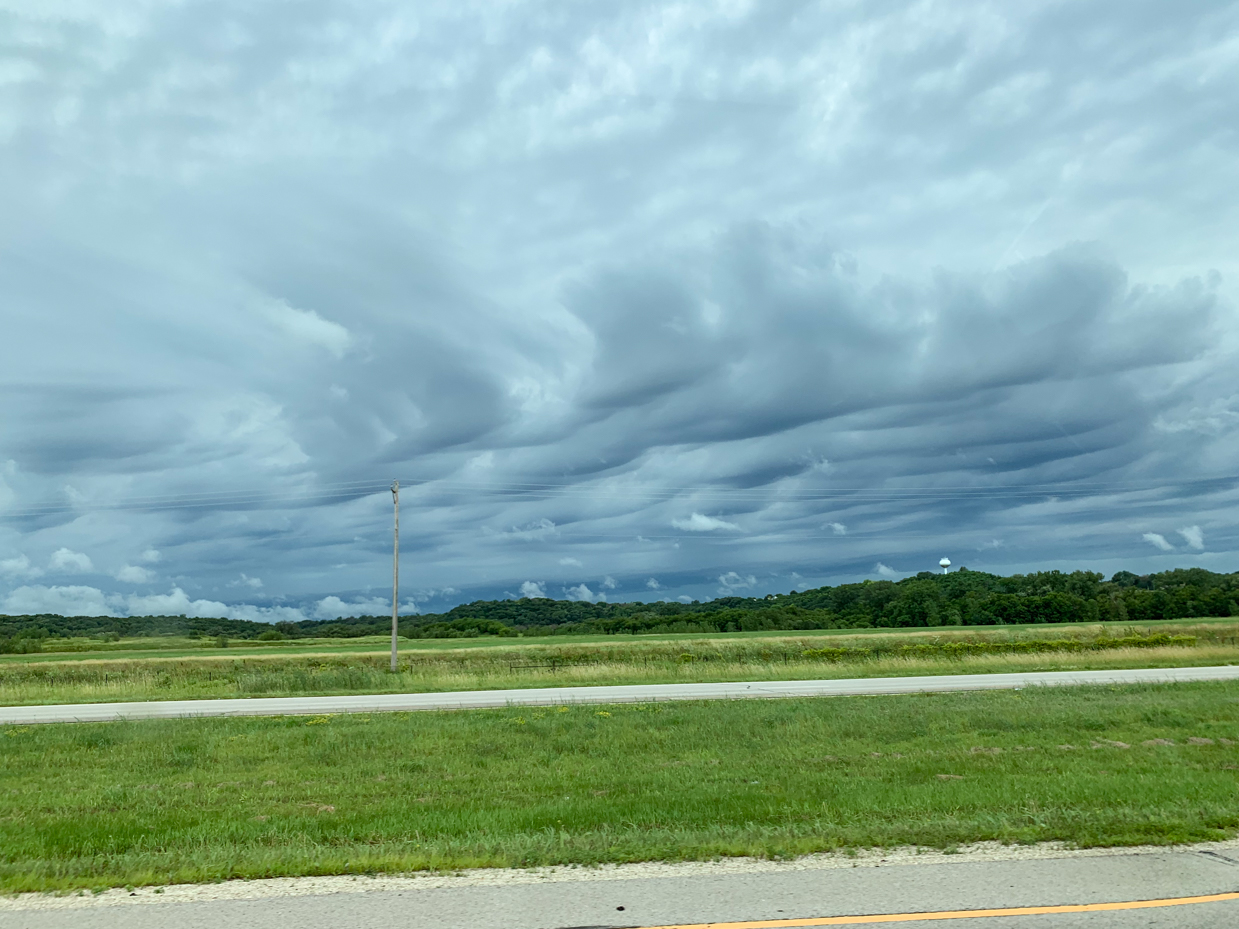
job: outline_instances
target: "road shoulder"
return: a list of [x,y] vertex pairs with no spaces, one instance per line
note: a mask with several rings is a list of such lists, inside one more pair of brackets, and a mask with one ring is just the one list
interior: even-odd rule
[[117,888],[98,893],[50,894],[28,893],[0,899],[0,912],[139,906],[147,904],[200,903],[215,901],[255,901],[349,894],[402,893],[459,888],[495,888],[572,883],[685,880],[885,868],[897,869],[994,863],[1130,858],[1157,856],[1181,858],[1200,856],[1235,869],[1235,883],[1239,886],[1239,838],[1224,841],[1180,846],[1143,846],[1078,849],[1055,843],[1008,845],[990,842],[961,847],[955,852],[909,848],[859,850],[854,853],[817,854],[784,861],[738,858],[701,862],[648,862],[591,867],[573,866],[520,869],[482,869],[402,875],[346,875],[251,880],[127,889]]

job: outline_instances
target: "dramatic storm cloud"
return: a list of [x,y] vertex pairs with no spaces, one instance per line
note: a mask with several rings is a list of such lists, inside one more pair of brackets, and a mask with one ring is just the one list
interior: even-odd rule
[[391,480],[400,480],[403,609],[435,610],[476,597],[548,595],[590,601],[744,595],[933,569],[942,555],[974,569],[1239,567],[1239,399],[1236,301],[1239,270],[1239,7],[1226,3],[761,3],[257,4],[0,2],[0,391],[0,611],[290,617],[381,613],[390,607]]

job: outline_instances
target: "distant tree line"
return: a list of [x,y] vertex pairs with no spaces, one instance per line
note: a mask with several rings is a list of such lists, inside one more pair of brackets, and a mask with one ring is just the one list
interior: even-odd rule
[[[1194,567],[1141,576],[1121,570],[1106,581],[1101,573],[1082,571],[1003,576],[962,569],[946,575],[927,572],[899,581],[869,581],[757,598],[726,597],[704,602],[594,603],[540,598],[473,602],[442,613],[401,617],[400,634],[408,638],[451,638],[490,635],[522,636],[959,626],[977,626],[1108,621],[1119,622],[1202,616],[1239,616],[1239,573],[1221,574]],[[208,638],[263,639],[378,635],[390,632],[390,617],[368,616],[271,624],[238,620],[178,616],[108,617],[71,617],[40,615],[0,617],[0,651],[35,651],[44,637],[121,637],[179,635]]]
[[235,619],[187,617],[182,615],[139,616],[135,617],[75,616],[66,617],[55,614],[34,614],[17,616],[0,616],[0,653],[39,650],[35,643],[47,638],[70,637],[88,637],[109,640],[120,638],[171,636],[211,639],[272,639],[318,637],[356,637],[390,632],[390,617],[345,617],[329,620],[308,620],[294,623],[282,622],[274,624]]
[[603,634],[1002,625],[1110,621],[1137,621],[1199,616],[1239,616],[1239,573],[1221,574],[1194,567],[1141,576],[1123,570],[1107,581],[1101,573],[1053,571],[1007,577],[964,569],[943,575],[927,572],[899,581],[869,581],[757,598],[726,597],[706,602],[594,603],[538,599],[479,601],[455,608],[443,614],[411,617],[405,635],[436,637],[494,633],[471,631],[481,621],[490,621],[525,635]]

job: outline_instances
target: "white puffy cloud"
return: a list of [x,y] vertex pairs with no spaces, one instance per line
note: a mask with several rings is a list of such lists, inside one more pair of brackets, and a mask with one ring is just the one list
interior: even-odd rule
[[315,311],[295,308],[280,299],[265,302],[264,311],[266,316],[277,328],[294,339],[322,347],[337,358],[341,358],[349,348],[353,338],[344,326],[323,318]]
[[566,588],[564,592],[565,598],[571,601],[601,602],[606,601],[607,597],[603,592],[594,593],[586,584],[582,583],[574,587]]
[[523,598],[546,598],[546,593],[543,584],[527,580],[522,583],[520,587],[520,596]]
[[582,567],[582,562],[577,559],[578,558],[568,556],[570,557],[564,557],[559,560],[559,565],[565,566]]
[[126,615],[183,615],[195,618],[212,618],[216,617],[240,619],[256,622],[300,621],[307,618],[302,610],[294,607],[278,606],[266,607],[249,604],[231,604],[204,599],[192,599],[181,587],[174,587],[166,594],[138,595],[110,598],[110,602],[122,602]]
[[1163,551],[1173,551],[1174,547],[1162,534],[1151,532],[1146,532],[1141,536],[1146,542]]
[[603,580],[600,585],[604,589],[610,590],[614,589],[619,585],[615,578],[608,575]]
[[733,595],[739,592],[753,588],[757,583],[755,575],[742,576],[737,571],[729,571],[718,577],[719,586],[719,593],[725,595]]
[[161,562],[162,557],[161,553],[157,550],[153,548],[148,548],[140,555],[140,560],[148,564],[153,564]]
[[146,584],[151,582],[156,576],[154,572],[144,567],[125,564],[115,574],[116,579],[124,583],[129,583]]
[[843,536],[847,534],[847,526],[840,522],[829,522],[826,527],[831,529],[835,535]]
[[660,583],[656,578],[651,577],[646,580],[646,588],[653,590],[659,590],[661,587]]
[[1203,533],[1199,526],[1194,525],[1177,530],[1179,534],[1191,549],[1200,551],[1205,548]]
[[874,572],[886,578],[892,578],[897,576],[898,572],[889,566],[881,562],[877,562],[874,567]]
[[[47,613],[69,616],[91,615],[108,616],[181,615],[196,618],[228,618],[270,623],[281,621],[300,621],[308,618],[300,608],[285,606],[261,606],[250,604],[232,604],[201,598],[191,598],[181,587],[174,587],[166,594],[130,594],[108,593],[96,587],[80,585],[27,585],[16,588],[0,600],[0,613],[13,615]],[[349,611],[364,604],[347,604],[339,613],[332,613],[329,619],[339,615],[362,615]],[[372,612],[363,608],[362,613]]]
[[43,570],[33,565],[28,556],[23,553],[7,559],[0,560],[0,575],[12,577],[36,577],[43,574]]
[[66,547],[62,547],[54,552],[49,559],[48,570],[60,573],[90,573],[94,571],[93,563],[89,556],[83,553],[73,551]]
[[[344,617],[386,615],[391,612],[391,601],[380,598],[361,598],[346,602],[337,596],[328,596],[318,601],[314,606],[311,618],[320,619],[333,619]],[[401,612],[407,612],[403,606]]]
[[672,525],[678,529],[693,532],[707,532],[720,530],[737,531],[741,528],[733,523],[725,521],[719,518],[708,516],[694,512],[688,519],[672,519]]
[[246,587],[252,589],[261,589],[263,586],[263,581],[257,577],[252,577],[242,572],[238,578],[229,582],[228,586],[233,587]]
[[191,599],[185,591],[179,587],[174,587],[166,594],[132,595],[124,597],[123,601],[130,615],[183,615],[196,618],[211,618],[218,617],[239,618],[231,608],[225,603],[203,599]]
[[69,616],[114,616],[119,615],[104,593],[97,588],[86,586],[40,586],[19,586],[4,598],[1,612],[13,615],[47,613]]
[[[301,608],[286,606],[259,606],[251,604],[232,604],[228,606],[226,615],[230,618],[241,619],[253,622],[275,623],[283,621],[296,622],[302,621],[308,618]],[[138,615],[132,611],[130,615]]]

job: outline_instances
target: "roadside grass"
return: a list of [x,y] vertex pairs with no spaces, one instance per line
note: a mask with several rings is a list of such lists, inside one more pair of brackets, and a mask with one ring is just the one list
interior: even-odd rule
[[[82,637],[43,640],[41,652],[0,655],[0,666],[9,662],[31,663],[51,661],[142,658],[146,657],[187,658],[222,656],[302,655],[325,653],[354,654],[376,653],[385,648],[390,641],[388,637],[372,636],[345,638],[310,638],[261,642],[257,640],[231,640],[227,646],[219,647],[214,639],[179,636],[124,638],[114,641],[102,641],[96,638]],[[508,641],[492,637],[492,641]]]
[[[1184,626],[1204,631],[1205,636],[1239,645],[1239,617],[1198,617],[1126,622],[1066,624],[1024,624],[1016,626],[934,627],[812,630],[770,630],[718,633],[674,633],[500,637],[488,636],[448,639],[399,639],[399,651],[455,651],[501,647],[507,649],[587,645],[609,647],[643,643],[718,641],[837,638],[860,641],[877,640],[889,637],[945,639],[986,637],[1088,635],[1114,634],[1116,629],[1138,628],[1145,631],[1181,632]],[[340,654],[387,654],[389,637],[309,638],[269,641],[232,639],[224,649],[217,646],[214,639],[183,636],[157,636],[104,641],[88,637],[45,640],[42,652],[27,654],[0,654],[0,667],[7,663],[156,657],[171,658],[232,657]]]
[[[1057,626],[1055,640],[1011,631],[969,637],[859,636],[831,640],[843,650],[823,650],[815,637],[725,639],[716,636],[669,642],[628,639],[606,643],[549,642],[536,646],[410,650],[401,653],[399,673],[388,672],[386,655],[338,653],[83,660],[0,663],[0,705],[14,705],[366,693],[405,693],[557,686],[762,680],[791,680],[1117,668],[1203,666],[1239,663],[1239,650],[1233,626],[1177,626],[1173,632],[1193,636],[1183,644],[1149,647],[1160,640],[1148,639],[1144,645],[1072,652],[1071,647],[1111,643],[1116,633],[1140,639],[1147,632],[1164,632],[1137,627],[1105,630],[1110,638],[1101,639]],[[977,642],[988,648],[1036,646],[1044,651],[969,655],[893,654],[904,647],[923,652],[962,641]],[[872,648],[877,643],[883,647],[866,656],[847,649]]]
[[200,719],[11,727],[0,731],[0,892],[17,892],[299,875],[711,858],[739,855],[785,857],[826,850],[907,845],[941,848],[982,840],[1021,843],[1056,840],[1088,847],[1223,839],[1239,832],[1239,688],[1231,682],[900,696],[540,708],[362,716]]

